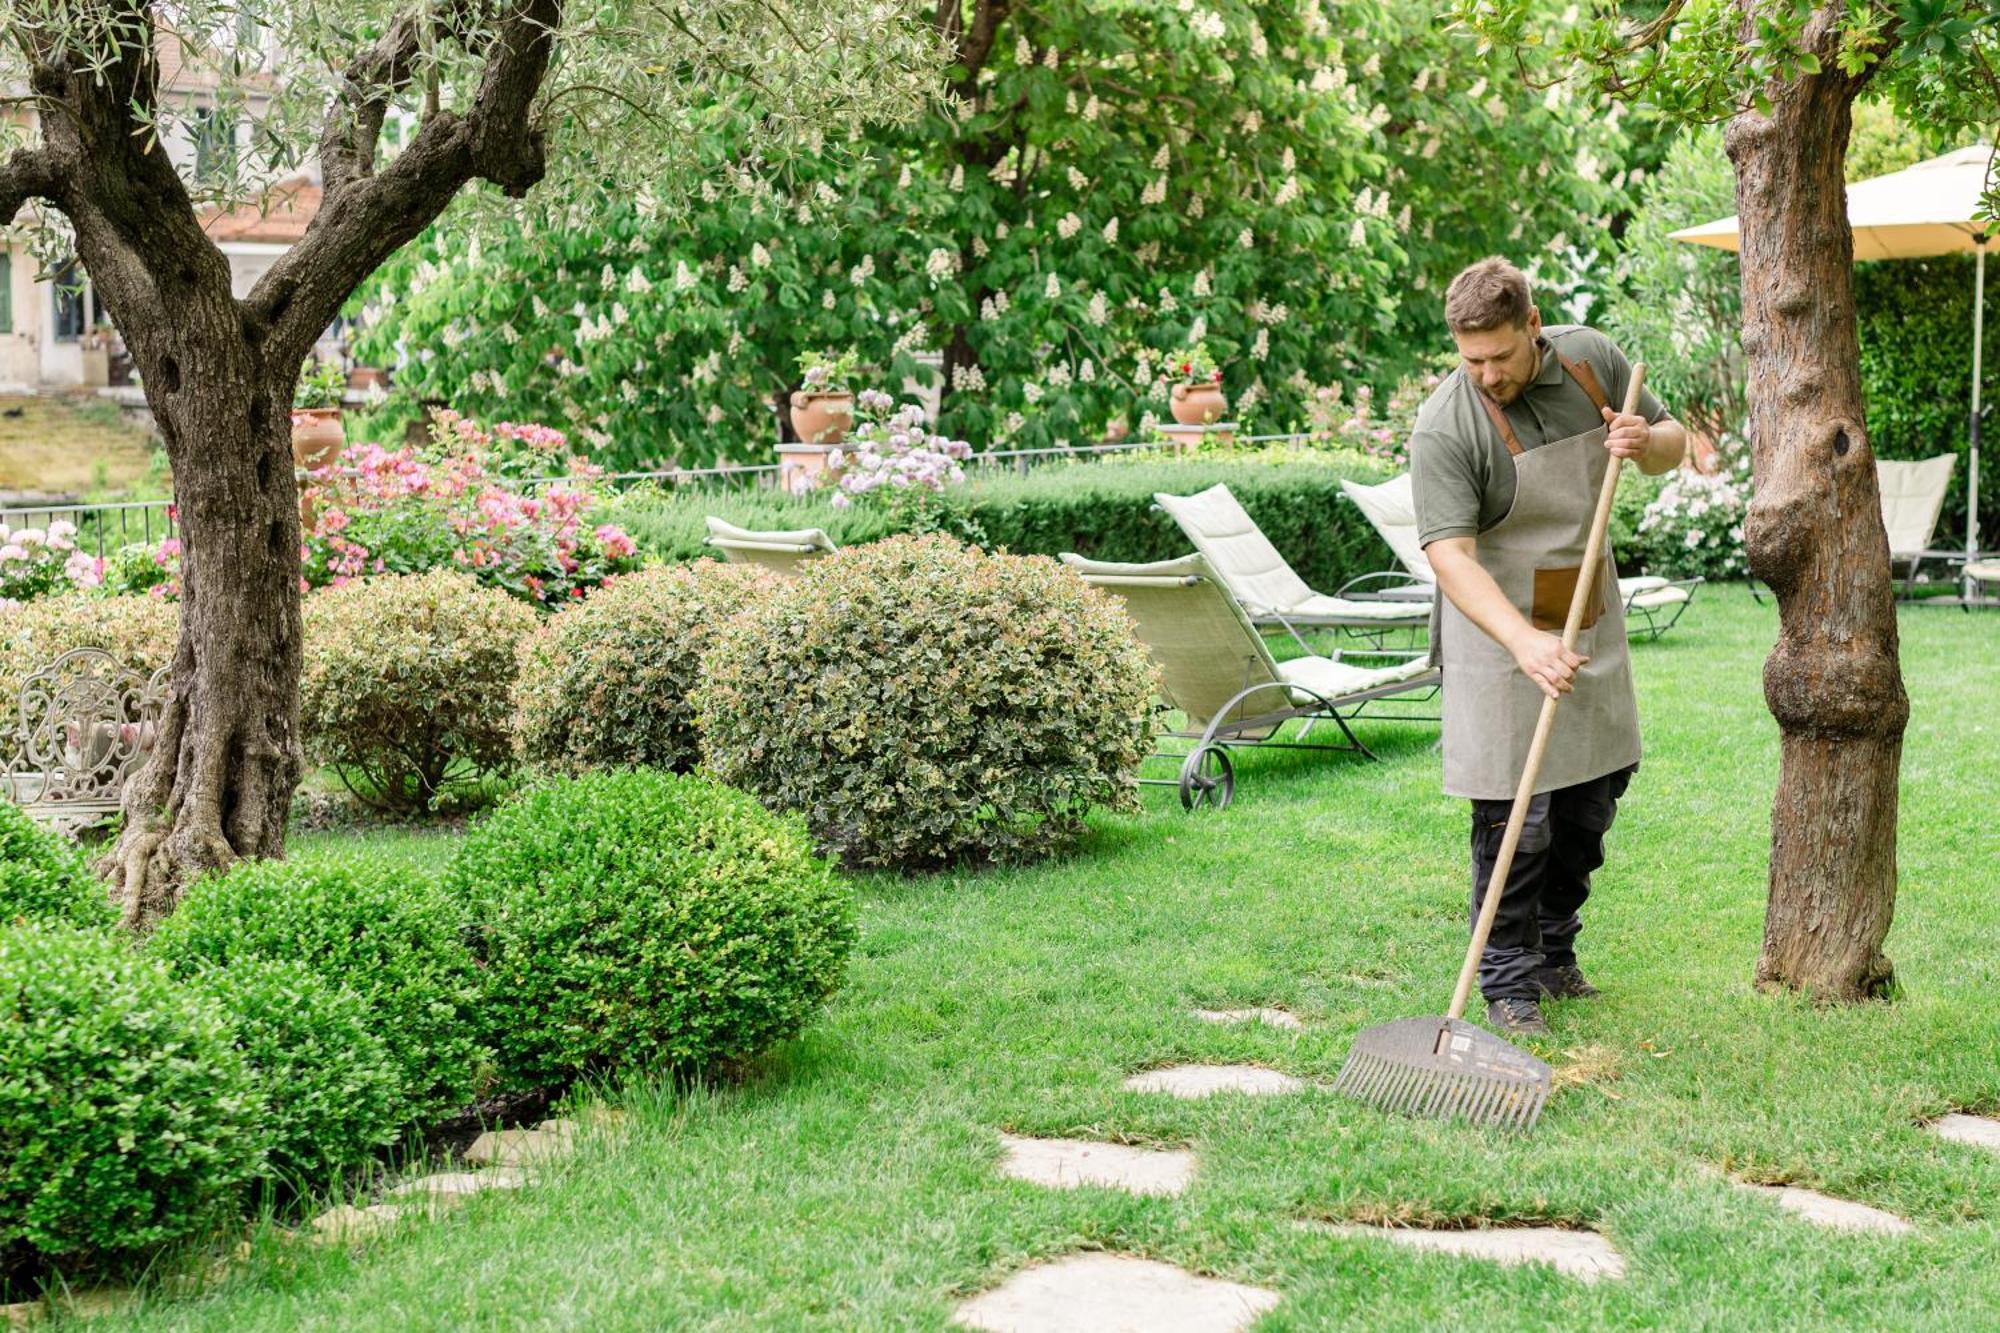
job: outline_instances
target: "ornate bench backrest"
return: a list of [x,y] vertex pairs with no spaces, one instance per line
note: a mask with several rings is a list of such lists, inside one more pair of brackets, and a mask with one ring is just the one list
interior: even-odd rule
[[149,679],[99,648],[78,648],[65,653],[53,663],[28,677],[20,689],[10,758],[5,770],[7,794],[31,816],[69,835],[110,818],[118,812],[125,779],[149,758],[167,684],[168,669],[162,668]]

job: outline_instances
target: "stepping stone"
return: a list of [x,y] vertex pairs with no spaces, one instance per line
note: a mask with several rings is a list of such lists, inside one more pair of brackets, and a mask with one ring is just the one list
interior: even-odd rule
[[514,1129],[483,1132],[464,1153],[464,1162],[475,1165],[506,1167],[521,1167],[550,1162],[570,1155],[574,1148],[574,1133],[566,1130]]
[[1087,1184],[1120,1188],[1139,1195],[1160,1196],[1179,1195],[1191,1181],[1196,1165],[1194,1153],[1183,1150],[1158,1150],[1091,1141],[1033,1139],[1001,1135],[1007,1154],[999,1170],[1008,1177],[1056,1188],[1076,1188]]
[[1227,1281],[1200,1277],[1168,1264],[1126,1256],[1103,1254],[1081,1254],[1025,1269],[999,1287],[963,1303],[952,1317],[955,1324],[1000,1333],[1235,1333],[1279,1303],[1278,1293]]
[[527,1180],[527,1173],[521,1168],[498,1167],[487,1171],[435,1173],[401,1184],[387,1192],[393,1198],[413,1195],[466,1196],[489,1189],[512,1189],[521,1187]]
[[1797,1187],[1761,1185],[1739,1182],[1743,1187],[1773,1196],[1780,1208],[1817,1225],[1837,1230],[1901,1233],[1913,1230],[1912,1224],[1900,1216],[1871,1206]]
[[1257,1021],[1273,1027],[1289,1030],[1302,1030],[1303,1024],[1295,1015],[1280,1009],[1267,1007],[1213,1010],[1215,1009],[1197,1009],[1193,1011],[1196,1017],[1207,1022],[1219,1024],[1230,1024],[1249,1021]]
[[1141,1092],[1161,1092],[1185,1099],[1198,1099],[1222,1092],[1237,1092],[1249,1095],[1266,1095],[1294,1092],[1306,1087],[1302,1081],[1272,1069],[1245,1065],[1180,1065],[1145,1071],[1128,1078],[1123,1085],[1126,1089]]
[[1317,1223],[1309,1226],[1338,1235],[1379,1237],[1403,1246],[1481,1259],[1505,1265],[1542,1263],[1582,1282],[1625,1277],[1626,1267],[1622,1256],[1599,1233],[1546,1227],[1509,1227],[1462,1230],[1434,1230]]
[[2000,1119],[1956,1113],[1943,1116],[1930,1127],[1933,1133],[1949,1141],[2000,1151]]
[[407,1208],[402,1205],[377,1204],[366,1207],[341,1206],[330,1209],[311,1219],[312,1239],[325,1244],[344,1244],[368,1239],[388,1230],[404,1217]]

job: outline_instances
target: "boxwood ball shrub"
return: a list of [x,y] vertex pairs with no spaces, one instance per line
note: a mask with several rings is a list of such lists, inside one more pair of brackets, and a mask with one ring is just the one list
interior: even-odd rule
[[11,801],[0,800],[0,926],[20,920],[63,921],[82,926],[111,926],[118,919],[104,885],[89,870],[79,849],[55,832],[36,823]]
[[278,960],[302,963],[328,983],[352,990],[367,1005],[370,1027],[380,1036],[401,1073],[394,1123],[422,1122],[467,1103],[480,1081],[488,1057],[469,1029],[478,988],[464,937],[466,919],[457,901],[429,878],[368,859],[305,864],[271,861],[243,863],[193,884],[179,908],[154,931],[149,946],[185,979],[194,980],[205,968],[234,966],[246,960]]
[[1088,809],[1135,807],[1137,769],[1154,733],[1153,670],[1122,606],[1049,558],[983,554],[940,536],[900,537],[826,557],[726,627],[707,656],[697,697],[706,757],[716,775],[780,809],[802,812],[821,846],[855,866],[921,868],[968,860],[1014,859],[1061,848],[1079,833]]
[[191,984],[213,996],[231,1018],[235,1041],[256,1080],[268,1146],[266,1172],[298,1189],[322,1188],[399,1136],[403,1073],[378,1032],[368,1003],[348,987],[329,981],[303,962],[249,957],[198,971]]
[[599,767],[644,766],[684,771],[699,759],[699,744],[690,697],[702,654],[721,625],[778,582],[778,576],[762,568],[703,560],[687,566],[653,569],[620,578],[583,602],[553,617],[521,643],[516,691],[515,745],[523,763],[571,775]]
[[262,1162],[261,1108],[253,1075],[233,1041],[230,1019],[210,997],[179,984],[158,961],[145,956],[121,933],[52,925],[0,926],[0,1265],[33,1255],[75,1266],[197,1234],[239,1203]]
[[625,770],[551,781],[525,792],[486,818],[466,837],[445,874],[446,888],[468,902],[485,989],[480,1009],[509,1087],[554,1087],[583,1075],[693,1069],[746,1058],[799,1030],[839,982],[856,933],[852,893],[817,856],[799,822],[772,815],[752,798],[700,776]]
[[512,761],[511,715],[517,644],[537,627],[536,613],[523,602],[455,570],[440,569],[421,574],[382,576],[318,590],[304,601],[305,643],[300,693],[301,726],[308,758],[359,778],[355,789],[375,804],[410,811],[433,808],[448,785],[481,771],[504,770]]

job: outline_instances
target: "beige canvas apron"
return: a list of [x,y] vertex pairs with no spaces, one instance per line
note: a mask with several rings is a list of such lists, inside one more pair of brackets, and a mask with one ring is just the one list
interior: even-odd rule
[[[1517,609],[1537,627],[1560,635],[1568,611],[1609,456],[1604,447],[1607,426],[1525,450],[1498,405],[1480,393],[1517,469],[1514,502],[1505,517],[1475,539],[1475,556]],[[1432,615],[1433,658],[1443,663],[1444,792],[1477,800],[1513,798],[1545,695],[1505,650],[1439,593]],[[1608,546],[1575,650],[1589,658],[1559,708],[1536,793],[1568,787],[1639,762],[1640,740],[1623,611]],[[1601,409],[1606,401],[1589,366],[1563,359],[1562,365]]]

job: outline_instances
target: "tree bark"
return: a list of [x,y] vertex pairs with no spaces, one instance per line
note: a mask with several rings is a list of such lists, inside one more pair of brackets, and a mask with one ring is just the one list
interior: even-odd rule
[[1725,141],[1736,172],[1754,484],[1746,531],[1750,569],[1777,591],[1780,634],[1764,670],[1765,696],[1781,732],[1781,772],[1773,811],[1766,930],[1755,978],[1760,986],[1792,988],[1829,1001],[1883,996],[1894,975],[1882,948],[1894,911],[1899,763],[1909,705],[1900,673],[1893,587],[1874,458],[1863,419],[1851,279],[1852,243],[1845,202],[1844,159],[1858,81],[1837,74],[1829,49],[1821,73],[1772,89],[1770,113],[1744,112],[1731,121]]

